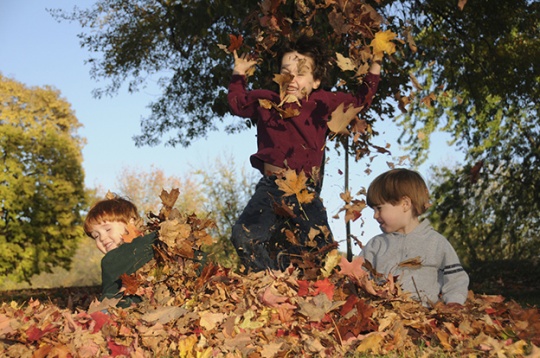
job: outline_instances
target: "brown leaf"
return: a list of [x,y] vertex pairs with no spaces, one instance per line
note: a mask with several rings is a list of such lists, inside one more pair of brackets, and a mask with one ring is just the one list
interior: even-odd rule
[[124,273],[120,277],[120,278],[122,282],[122,286],[126,289],[123,291],[128,295],[132,295],[136,294],[139,288],[140,284],[136,276],[136,274],[130,275],[128,275]]
[[398,267],[407,268],[420,268],[422,265],[422,261],[420,256],[419,256],[409,259],[403,261],[398,264]]
[[227,49],[230,53],[232,53],[236,50],[237,50],[242,46],[243,42],[243,36],[241,35],[236,36],[232,34],[229,34],[230,44]]

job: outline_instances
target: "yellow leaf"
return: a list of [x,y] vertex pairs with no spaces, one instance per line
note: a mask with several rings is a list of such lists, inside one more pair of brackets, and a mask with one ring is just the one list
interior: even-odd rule
[[396,50],[395,45],[392,41],[397,35],[389,30],[384,31],[380,31],[376,33],[374,38],[371,43],[371,47],[373,48],[373,53],[374,57],[381,60],[384,54],[385,53],[389,55],[393,54]]
[[331,251],[331,252],[327,254],[324,266],[321,270],[323,277],[329,277],[332,273],[334,269],[341,261],[341,256],[338,250],[335,249]]
[[365,338],[363,338],[360,344],[356,349],[356,352],[363,353],[371,351],[372,353],[377,354],[382,353],[381,348],[381,344],[384,338],[384,334],[379,332],[373,332],[368,334]]
[[342,102],[331,115],[331,119],[327,124],[329,128],[333,133],[347,135],[349,134],[347,127],[349,124],[357,115],[364,107],[357,107],[349,106],[345,112],[344,109],[344,105]]

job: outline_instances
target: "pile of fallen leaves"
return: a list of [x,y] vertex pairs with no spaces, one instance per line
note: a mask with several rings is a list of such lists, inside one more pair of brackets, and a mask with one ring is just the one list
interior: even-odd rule
[[[160,232],[160,241],[156,249],[156,257],[133,275],[123,277],[124,293],[140,295],[142,302],[127,309],[117,308],[115,300],[94,301],[87,310],[62,309],[55,305],[33,300],[26,304],[3,303],[0,309],[0,355],[7,357],[79,357],[114,356],[147,357],[177,356],[182,357],[339,357],[367,354],[394,354],[402,356],[429,356],[436,353],[445,356],[523,356],[540,354],[540,311],[536,308],[524,308],[514,302],[506,302],[503,297],[470,294],[464,307],[448,307],[440,303],[428,308],[411,299],[390,279],[383,279],[366,268],[361,257],[349,262],[334,249],[304,256],[299,267],[291,267],[284,272],[272,271],[241,275],[210,262],[201,262],[198,258],[199,248],[210,239],[207,230],[213,224],[193,216],[182,216],[171,208],[175,198],[164,192],[164,208],[147,226]],[[323,266],[316,267],[313,262],[323,262]]]

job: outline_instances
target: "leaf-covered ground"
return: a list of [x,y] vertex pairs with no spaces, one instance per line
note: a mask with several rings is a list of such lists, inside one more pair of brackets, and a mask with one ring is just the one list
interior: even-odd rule
[[427,308],[412,300],[391,280],[383,280],[363,268],[363,259],[357,258],[350,263],[332,247],[313,254],[306,254],[295,262],[297,267],[285,271],[263,272],[242,275],[209,262],[205,266],[191,259],[202,243],[208,240],[207,228],[212,224],[193,216],[185,217],[173,212],[165,212],[157,216],[152,229],[159,230],[160,238],[156,257],[133,275],[123,277],[125,294],[135,294],[142,297],[142,302],[127,309],[115,308],[116,300],[96,301],[99,288],[40,292],[41,296],[26,300],[22,296],[3,299],[0,308],[0,357],[107,357],[341,357],[371,355],[403,356],[474,357],[538,356],[540,352],[540,313],[537,308],[524,307],[499,295],[479,295],[471,291],[464,307],[450,307],[440,304]]

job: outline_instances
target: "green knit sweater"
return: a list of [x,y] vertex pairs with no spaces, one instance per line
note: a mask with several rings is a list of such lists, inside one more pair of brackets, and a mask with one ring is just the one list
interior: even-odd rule
[[155,241],[157,237],[157,233],[153,232],[144,236],[137,237],[130,243],[125,243],[115,249],[108,252],[103,258],[101,262],[102,276],[102,292],[100,300],[107,298],[123,298],[116,306],[123,307],[128,307],[133,303],[141,302],[141,298],[137,296],[124,296],[119,292],[122,286],[120,276],[124,274],[131,275],[148,262],[154,257],[154,250],[152,245]]

